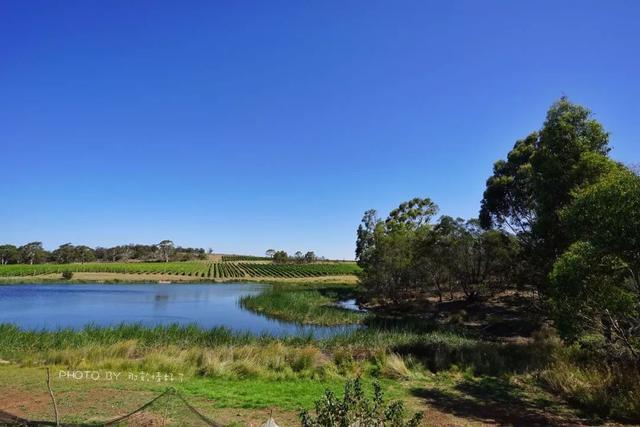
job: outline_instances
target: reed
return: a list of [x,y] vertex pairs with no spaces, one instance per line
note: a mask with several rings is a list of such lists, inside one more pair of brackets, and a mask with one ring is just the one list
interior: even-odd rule
[[320,289],[314,289],[294,287],[285,287],[277,286],[258,295],[249,295],[241,298],[240,304],[244,308],[259,314],[264,314],[270,317],[292,322],[330,326],[335,325],[361,323],[367,317],[365,313],[342,308],[337,305],[337,301],[352,298],[354,294],[353,288],[343,286],[327,287]]

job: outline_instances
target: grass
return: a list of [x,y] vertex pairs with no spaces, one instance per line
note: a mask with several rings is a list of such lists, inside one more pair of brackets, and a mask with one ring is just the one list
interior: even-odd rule
[[[344,386],[344,381],[336,379],[321,381],[306,379],[274,381],[260,379],[256,380],[240,380],[232,381],[216,379],[197,379],[177,387],[187,394],[207,398],[215,401],[216,406],[223,408],[253,408],[276,407],[287,410],[298,411],[302,408],[312,408],[314,403],[326,389],[339,393]],[[392,381],[383,381],[381,384],[385,390],[387,397],[392,399],[406,396],[407,392]],[[369,379],[364,382],[368,387],[372,381]]]
[[325,286],[315,289],[307,287],[303,288],[299,286],[275,286],[270,290],[257,295],[244,296],[241,300],[241,305],[248,310],[282,320],[304,324],[312,324],[329,326],[333,325],[361,323],[366,317],[365,313],[341,308],[337,305],[337,301],[355,298],[355,293],[353,288],[345,286]]
[[290,378],[348,378],[361,374],[385,378],[413,378],[455,367],[469,369],[478,374],[500,374],[510,372],[526,372],[537,369],[544,363],[545,343],[512,344],[491,342],[445,330],[426,330],[410,325],[401,326],[369,323],[371,327],[316,341],[311,336],[280,338],[268,335],[258,336],[232,332],[224,328],[202,329],[195,326],[165,326],[150,328],[137,325],[123,325],[107,328],[87,327],[79,331],[68,330],[50,331],[23,331],[11,325],[0,325],[0,358],[27,366],[41,366],[47,364],[63,365],[78,368],[104,368],[160,370],[183,372],[202,377],[283,379]]
[[640,373],[637,367],[602,363],[601,359],[588,355],[576,348],[560,348],[554,355],[553,362],[539,373],[538,378],[541,385],[552,392],[563,397],[576,406],[591,414],[594,414],[604,419],[611,418],[633,422],[640,422]]

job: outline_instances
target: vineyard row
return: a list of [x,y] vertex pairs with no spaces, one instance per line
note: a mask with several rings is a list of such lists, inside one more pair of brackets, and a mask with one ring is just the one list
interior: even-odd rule
[[227,279],[268,277],[289,278],[318,277],[324,276],[357,274],[361,269],[354,263],[280,264],[234,263],[222,262],[209,263],[196,262],[172,262],[168,263],[106,263],[62,264],[14,265],[0,265],[0,277],[8,277],[51,274],[58,274],[64,271],[81,272],[113,273],[152,274],[169,274],[204,278]]

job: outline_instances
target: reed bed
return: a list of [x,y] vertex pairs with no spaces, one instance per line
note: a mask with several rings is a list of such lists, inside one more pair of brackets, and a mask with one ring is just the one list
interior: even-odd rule
[[274,318],[304,324],[311,324],[328,326],[344,324],[362,323],[367,317],[365,313],[342,308],[337,305],[335,301],[353,298],[353,289],[346,287],[325,287],[321,290],[295,287],[276,287],[257,295],[249,295],[241,298],[240,303],[244,308],[257,313],[262,313]]
[[406,326],[402,328],[373,326],[325,339],[315,339],[311,336],[283,337],[268,335],[255,336],[247,333],[239,333],[223,328],[204,329],[196,326],[169,326],[147,327],[140,325],[122,325],[104,328],[89,326],[77,331],[66,329],[54,331],[26,331],[9,324],[1,324],[0,329],[0,358],[16,364],[31,366],[50,364],[78,368],[140,369],[180,372],[196,376],[230,378],[312,378],[349,377],[360,375],[388,378],[413,378],[454,367],[468,369],[480,374],[490,373],[521,372],[539,368],[541,361],[540,344],[503,344],[484,341],[451,331],[426,331]]

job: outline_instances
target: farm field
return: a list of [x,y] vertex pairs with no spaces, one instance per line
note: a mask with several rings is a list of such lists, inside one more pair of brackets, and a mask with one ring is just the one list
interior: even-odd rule
[[160,262],[128,263],[123,262],[105,263],[36,264],[38,265],[17,264],[0,266],[0,278],[49,275],[70,271],[74,273],[111,273],[149,275],[168,275],[189,277],[195,279],[235,279],[268,277],[273,278],[308,278],[330,276],[353,275],[358,273],[361,269],[354,263],[324,263],[302,264],[285,264],[238,262],[213,262],[190,261],[186,262],[172,262],[164,263]]

